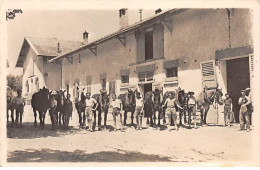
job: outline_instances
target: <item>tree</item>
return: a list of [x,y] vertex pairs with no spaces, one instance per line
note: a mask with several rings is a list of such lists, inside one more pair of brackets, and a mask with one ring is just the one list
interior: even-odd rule
[[7,77],[7,84],[11,89],[15,91],[20,90],[22,90],[22,76],[16,76],[9,74]]

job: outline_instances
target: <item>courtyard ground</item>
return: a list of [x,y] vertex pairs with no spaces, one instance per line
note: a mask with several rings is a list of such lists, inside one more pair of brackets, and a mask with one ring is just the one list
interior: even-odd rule
[[[249,132],[243,131],[239,131],[239,124],[233,124],[230,128],[219,125],[210,125],[196,129],[179,128],[179,131],[172,130],[170,132],[164,128],[161,130],[156,130],[152,128],[145,128],[140,132],[128,126],[125,132],[118,131],[113,133],[113,127],[112,116],[108,114],[108,131],[100,131],[90,132],[84,129],[78,129],[78,116],[74,111],[70,125],[70,130],[66,131],[61,129],[57,131],[51,131],[50,120],[49,114],[46,117],[46,127],[43,129],[33,126],[33,115],[30,108],[26,107],[25,111],[23,128],[16,128],[12,127],[7,129],[8,143],[8,162],[163,162],[186,163],[220,163],[223,165],[230,165],[236,162],[244,162],[252,159],[252,145],[250,145],[253,135],[253,129]],[[145,121],[143,121],[143,127],[145,127]],[[130,117],[127,122],[130,123]]]

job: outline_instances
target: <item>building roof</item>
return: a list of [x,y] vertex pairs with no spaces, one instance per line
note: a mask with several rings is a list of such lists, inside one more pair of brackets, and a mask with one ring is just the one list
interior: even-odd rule
[[[31,47],[37,56],[43,56],[56,57],[60,55],[64,54],[74,49],[83,45],[83,42],[73,41],[63,40],[59,40],[55,38],[51,39],[46,38],[26,37],[25,37],[20,51],[16,65],[16,67],[23,67],[23,64],[24,62],[29,48]],[[58,42],[60,45],[60,53],[58,53],[58,46],[57,48]]]
[[51,62],[63,58],[78,52],[84,49],[90,48],[96,45],[111,39],[121,35],[127,32],[135,30],[139,28],[143,25],[150,22],[161,22],[158,20],[169,15],[174,15],[184,11],[188,9],[172,9],[164,12],[159,13],[154,16],[148,18],[141,21],[135,23],[117,31],[101,38],[88,44],[82,46],[70,51],[66,53],[63,53],[56,57],[48,61]]

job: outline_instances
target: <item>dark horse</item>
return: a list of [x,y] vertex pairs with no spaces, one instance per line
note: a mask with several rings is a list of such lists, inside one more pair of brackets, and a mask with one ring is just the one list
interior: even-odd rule
[[155,89],[155,91],[153,93],[153,99],[154,105],[153,110],[154,114],[153,112],[154,123],[156,124],[156,112],[158,112],[158,124],[157,124],[160,128],[160,120],[162,117],[162,104],[163,98],[161,94],[161,91],[157,89]]
[[9,109],[11,112],[11,121],[12,119],[11,125],[14,125],[14,115],[15,103],[13,102],[14,96],[13,96],[10,88],[8,88],[7,91],[7,111],[6,109],[7,113],[7,126],[9,123]]
[[48,109],[50,108],[51,104],[51,100],[50,95],[51,97],[51,93],[48,88],[43,87],[43,89],[41,89],[37,92],[32,95],[32,100],[31,102],[34,114],[35,119],[34,124],[34,126],[37,126],[37,119],[36,121],[37,115],[37,110],[39,114],[40,123],[40,126],[43,127],[45,126],[45,116]]
[[121,94],[117,97],[122,101],[124,113],[124,125],[126,125],[127,115],[128,112],[131,112],[131,126],[133,126],[133,121],[135,109],[136,104],[135,95],[135,91],[134,91],[130,89],[128,89],[128,90],[125,94]]
[[221,105],[223,104],[222,99],[223,94],[221,89],[218,89],[218,85],[217,87],[209,88],[205,87],[203,91],[201,93],[200,92],[196,98],[197,104],[201,114],[201,125],[205,124],[205,125],[207,124],[206,120],[208,111],[209,111],[210,105],[214,105],[213,106],[215,109],[219,103]]
[[150,91],[146,93],[144,97],[144,114],[145,112],[144,116],[147,118],[147,122],[146,123],[148,128],[150,126],[148,125],[153,126],[154,121],[153,123],[154,106],[153,97],[153,93],[154,92]]
[[[187,122],[186,114],[188,113],[188,104],[189,98],[187,93],[184,92],[186,91],[179,89],[178,89],[176,98],[178,103],[183,109],[183,110],[178,108],[179,107],[175,107],[178,109],[176,110],[179,110],[179,126],[182,126],[183,125],[182,120],[183,117],[185,125]],[[190,119],[190,114],[189,116],[189,121]]]
[[[101,94],[95,94],[91,97],[94,98],[97,102],[98,106],[96,110],[95,112],[94,110],[94,128],[96,125],[96,111],[98,111],[98,129],[101,130],[101,126],[102,114],[103,112],[104,118],[104,130],[106,130],[106,125],[107,127],[106,121],[107,123],[107,117],[109,106],[109,96],[106,91],[101,91]],[[97,106],[92,106],[95,107]]]
[[85,104],[86,96],[85,96],[83,91],[84,91],[85,88],[81,89],[83,90],[81,92],[77,86],[77,96],[75,100],[75,107],[77,111],[79,118],[79,124],[80,124],[79,128],[84,128],[85,123],[86,119],[85,110]]

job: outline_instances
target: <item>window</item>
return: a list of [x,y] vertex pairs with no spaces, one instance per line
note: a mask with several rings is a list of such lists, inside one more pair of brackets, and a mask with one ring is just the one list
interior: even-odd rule
[[78,60],[79,58],[78,63],[81,63],[81,56],[79,52],[79,55]]
[[124,83],[129,83],[129,75],[123,75],[125,76],[121,76],[121,82]]
[[109,93],[111,94],[115,93],[115,81],[111,81],[110,83],[109,81]]
[[178,77],[178,68],[177,67],[173,67],[171,68],[167,68],[166,71],[166,76],[167,78],[174,77]]
[[26,90],[28,94],[29,92],[29,83],[27,79],[26,84]]
[[106,79],[101,79],[101,83],[103,91],[104,90],[106,90]]
[[153,59],[153,29],[148,29],[147,31],[146,29],[145,36],[145,60],[148,60]]
[[86,79],[87,93],[91,93],[91,90],[92,78],[91,76],[87,76]]
[[39,91],[39,81],[38,76],[35,81],[36,89],[36,91]]
[[153,72],[145,72],[147,73],[142,73],[138,74],[139,82],[153,81]]

